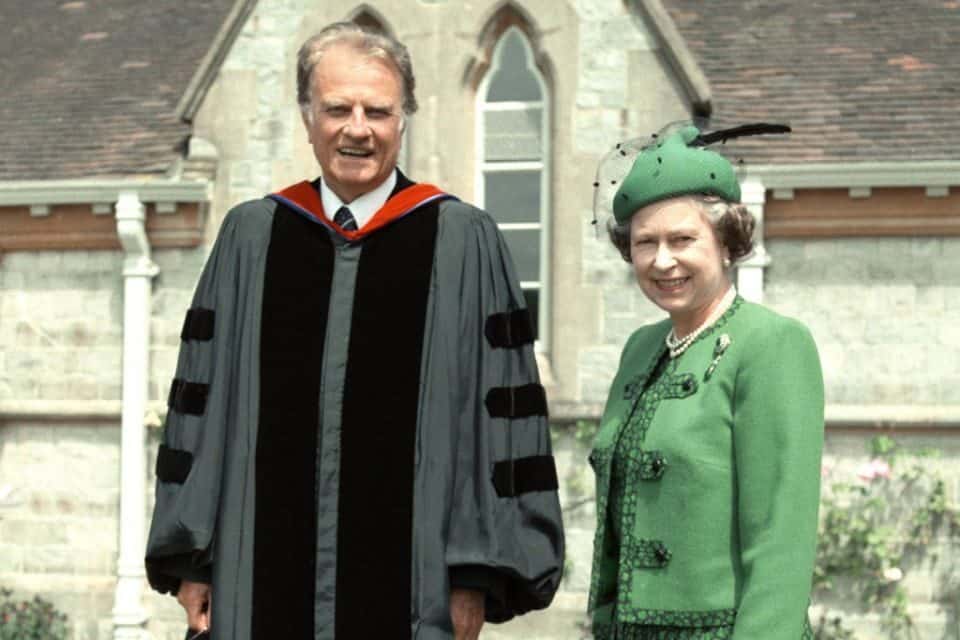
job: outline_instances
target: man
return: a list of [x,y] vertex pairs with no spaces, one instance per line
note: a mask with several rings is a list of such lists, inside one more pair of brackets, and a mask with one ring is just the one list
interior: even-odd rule
[[560,580],[563,539],[542,387],[538,383],[529,317],[505,245],[490,217],[429,185],[412,183],[395,168],[406,116],[417,109],[409,54],[402,44],[349,23],[336,23],[304,43],[298,58],[298,101],[323,177],[237,207],[225,219],[187,315],[164,441],[157,458],[157,497],[145,563],[153,588],[178,595],[193,631],[208,629],[217,640],[400,638],[476,638],[485,619],[495,623],[549,604]]

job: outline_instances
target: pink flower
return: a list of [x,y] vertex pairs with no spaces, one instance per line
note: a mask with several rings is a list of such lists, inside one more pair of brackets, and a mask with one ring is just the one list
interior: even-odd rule
[[833,469],[833,465],[827,461],[823,461],[821,467],[821,478],[827,478],[831,473]]
[[871,482],[877,478],[889,478],[891,474],[891,469],[889,465],[885,460],[879,459],[874,459],[858,468],[857,475],[862,481]]

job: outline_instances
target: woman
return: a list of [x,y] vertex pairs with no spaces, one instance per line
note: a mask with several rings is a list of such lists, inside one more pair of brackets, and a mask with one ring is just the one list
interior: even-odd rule
[[729,161],[703,146],[711,140],[689,125],[641,150],[614,198],[610,238],[633,268],[641,289],[650,300],[669,314],[669,319],[637,329],[626,342],[590,459],[597,476],[597,524],[590,603],[596,639],[682,639],[795,640],[812,637],[807,615],[815,552],[823,426],[823,381],[815,344],[804,325],[738,297],[730,279],[731,266],[752,251],[753,216],[739,203],[740,189]]

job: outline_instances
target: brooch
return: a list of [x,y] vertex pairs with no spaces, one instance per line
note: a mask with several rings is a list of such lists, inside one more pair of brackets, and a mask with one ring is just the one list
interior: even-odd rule
[[709,380],[716,368],[721,358],[731,344],[731,340],[728,334],[722,334],[717,340],[714,348],[713,359],[706,371],[704,375],[704,380],[705,382]]

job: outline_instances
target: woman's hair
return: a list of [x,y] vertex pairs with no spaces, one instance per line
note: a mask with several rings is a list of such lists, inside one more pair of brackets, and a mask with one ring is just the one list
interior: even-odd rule
[[311,86],[313,71],[327,49],[338,44],[346,44],[367,55],[389,61],[397,70],[402,80],[403,98],[402,109],[405,115],[411,115],[416,112],[418,105],[414,94],[415,82],[410,54],[403,44],[387,35],[369,30],[353,22],[339,22],[329,25],[306,41],[300,48],[297,58],[297,97],[299,105],[306,117],[312,117],[311,101],[312,97]]
[[[739,260],[751,254],[753,250],[753,233],[757,222],[745,205],[738,203],[731,203],[715,196],[707,195],[692,195],[691,197],[699,206],[711,224],[721,245],[729,251],[731,263],[735,263]],[[630,245],[630,220],[618,225],[611,217],[608,227],[608,234],[612,243],[626,262],[631,262]]]

